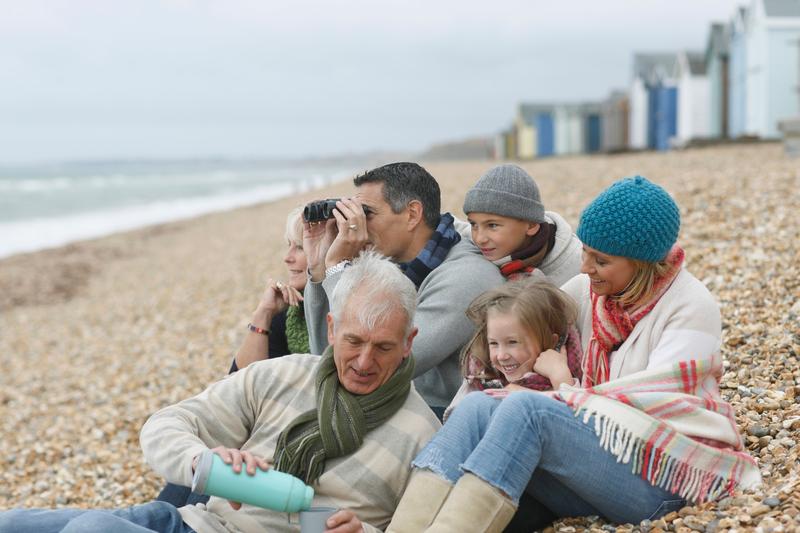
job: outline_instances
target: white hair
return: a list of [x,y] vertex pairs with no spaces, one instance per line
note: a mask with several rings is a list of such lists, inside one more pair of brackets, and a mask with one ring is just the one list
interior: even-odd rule
[[303,218],[302,220],[303,205],[295,207],[289,213],[286,220],[285,237],[286,241],[302,247],[303,239]]
[[330,306],[334,321],[334,329],[340,321],[344,310],[353,295],[357,294],[365,304],[350,310],[358,321],[368,329],[373,329],[378,321],[386,317],[396,309],[402,310],[407,318],[405,334],[409,334],[413,328],[416,305],[416,287],[402,272],[397,265],[377,252],[366,251],[361,253],[343,273],[332,294]]

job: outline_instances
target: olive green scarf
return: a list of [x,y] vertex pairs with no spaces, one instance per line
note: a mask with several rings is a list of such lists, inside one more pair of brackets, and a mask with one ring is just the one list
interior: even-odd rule
[[339,381],[333,355],[333,349],[329,346],[320,358],[316,374],[316,407],[300,415],[291,422],[278,438],[275,457],[276,470],[291,474],[302,479],[308,484],[315,482],[323,473],[326,459],[347,455],[360,447],[366,434],[386,421],[404,404],[410,390],[414,367],[413,356],[406,357],[390,379],[371,393],[364,395],[356,395],[347,391]]
[[285,333],[287,341],[288,353],[292,354],[301,353],[310,353],[308,331],[305,319],[302,302],[297,306],[289,306],[287,310],[285,329]]

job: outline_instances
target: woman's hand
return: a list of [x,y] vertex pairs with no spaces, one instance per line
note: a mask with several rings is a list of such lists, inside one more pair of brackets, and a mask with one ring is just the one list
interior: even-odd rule
[[[302,294],[292,287],[285,283],[270,277],[267,281],[266,287],[257,308],[256,313],[265,313],[270,315],[270,319],[276,315],[284,311],[290,305],[297,306],[303,299]],[[268,323],[263,327],[269,327]]]
[[546,377],[550,380],[554,390],[558,389],[562,383],[572,384],[574,380],[567,363],[567,351],[564,345],[560,351],[549,349],[540,353],[535,362],[533,368],[534,372]]
[[361,522],[353,512],[347,509],[342,509],[331,516],[326,522],[326,528],[324,533],[363,533],[363,528]]

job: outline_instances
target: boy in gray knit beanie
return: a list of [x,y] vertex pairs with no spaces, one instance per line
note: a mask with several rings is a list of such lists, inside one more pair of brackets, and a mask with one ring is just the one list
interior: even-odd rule
[[546,220],[544,206],[541,200],[538,187],[530,175],[521,168],[512,164],[503,164],[487,171],[466,194],[463,209],[471,226],[472,240],[480,249],[485,258],[497,264],[504,276],[513,279],[530,275],[542,261],[553,246],[556,228]]

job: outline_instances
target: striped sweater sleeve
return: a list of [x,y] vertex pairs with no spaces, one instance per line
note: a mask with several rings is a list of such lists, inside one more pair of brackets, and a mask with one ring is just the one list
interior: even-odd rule
[[191,465],[193,458],[206,449],[221,446],[238,449],[246,442],[255,418],[253,404],[253,372],[251,366],[213,384],[196,396],[160,410],[151,416],[144,425],[140,434],[140,441],[147,463],[170,482],[186,486],[191,484],[192,474]]

